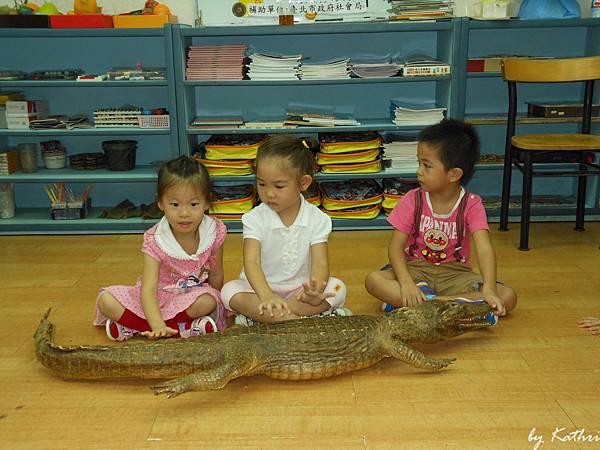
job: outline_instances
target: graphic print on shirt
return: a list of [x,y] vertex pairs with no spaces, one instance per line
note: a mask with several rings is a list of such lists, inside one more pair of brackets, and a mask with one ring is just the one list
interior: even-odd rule
[[[164,290],[181,292],[191,288],[203,286],[206,284],[209,274],[209,266],[207,263],[202,269],[195,271],[187,271],[183,272],[183,276],[178,278],[174,284],[165,286],[163,288]],[[174,270],[170,272],[172,275],[176,275],[176,272]]]
[[441,230],[433,229],[428,229],[424,234],[423,237],[426,248],[422,249],[421,252],[425,260],[433,264],[439,264],[447,258],[446,247],[448,246],[449,240],[448,235]]

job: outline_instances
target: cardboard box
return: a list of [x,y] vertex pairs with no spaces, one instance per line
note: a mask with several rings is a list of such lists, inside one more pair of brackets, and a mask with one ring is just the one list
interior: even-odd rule
[[50,28],[113,28],[113,19],[111,15],[93,14],[81,14],[79,15],[54,15],[50,16]]
[[48,115],[49,109],[48,101],[44,100],[24,100],[20,101],[7,101],[5,105],[7,117],[26,117],[30,115],[34,115],[41,116],[37,118],[43,118]]
[[120,15],[118,16],[113,16],[113,22],[114,28],[160,28],[169,23],[177,23],[177,16],[157,15]]
[[30,129],[30,120],[38,119],[36,115],[31,115],[29,116],[6,116],[7,129]]
[[484,58],[473,58],[468,60],[467,65],[467,72],[501,72],[501,62],[504,57],[488,57]]

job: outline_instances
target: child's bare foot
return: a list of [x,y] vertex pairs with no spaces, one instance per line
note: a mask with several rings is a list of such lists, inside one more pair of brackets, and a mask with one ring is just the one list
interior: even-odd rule
[[581,328],[586,328],[590,334],[595,335],[600,335],[600,317],[588,317],[581,319],[577,322]]

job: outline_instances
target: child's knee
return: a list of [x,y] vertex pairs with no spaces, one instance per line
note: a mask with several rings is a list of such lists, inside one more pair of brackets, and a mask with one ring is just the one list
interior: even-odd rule
[[368,293],[369,292],[372,296],[374,287],[378,285],[381,281],[382,277],[381,276],[381,272],[379,271],[373,271],[375,272],[371,272],[366,276],[365,281],[365,287]]

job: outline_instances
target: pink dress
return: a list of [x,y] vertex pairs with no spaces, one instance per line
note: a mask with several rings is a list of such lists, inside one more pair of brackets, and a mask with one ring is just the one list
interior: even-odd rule
[[[226,327],[226,312],[221,302],[220,291],[214,288],[208,284],[208,277],[215,253],[222,245],[226,235],[226,228],[221,220],[209,216],[205,216],[199,228],[200,237],[198,251],[193,255],[188,255],[176,241],[165,218],[144,233],[142,252],[152,257],[160,263],[157,294],[160,311],[164,320],[170,319],[193,304],[199,295],[208,293],[217,301],[217,307],[211,315],[220,330]],[[101,288],[101,292],[105,290],[114,296],[120,304],[140,317],[145,318],[141,302],[141,289],[142,277],[140,276],[134,286],[126,285],[117,285]],[[94,325],[103,325],[107,319],[99,310],[97,304]]]

